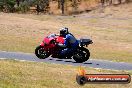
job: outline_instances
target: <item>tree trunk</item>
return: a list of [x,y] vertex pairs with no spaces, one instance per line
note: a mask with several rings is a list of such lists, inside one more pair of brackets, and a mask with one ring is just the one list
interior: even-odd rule
[[122,2],[122,0],[118,0],[118,3],[121,4]]
[[105,0],[101,0],[102,7],[103,5],[104,7]]
[[20,0],[16,0],[16,1],[18,8],[20,4]]
[[65,0],[61,0],[61,6],[62,14],[64,14],[65,13],[64,8]]
[[58,9],[62,8],[61,7],[61,0],[58,0]]

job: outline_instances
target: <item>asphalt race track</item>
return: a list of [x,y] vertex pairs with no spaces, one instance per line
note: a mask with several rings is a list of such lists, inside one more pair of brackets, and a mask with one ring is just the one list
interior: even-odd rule
[[78,66],[83,66],[97,68],[107,69],[118,70],[132,70],[132,63],[118,62],[114,62],[110,61],[102,60],[91,59],[91,58],[87,61],[83,63],[77,63],[72,59],[59,59],[50,57],[45,59],[39,59],[34,55],[36,54],[29,53],[13,52],[0,51],[0,58],[11,59],[24,60],[29,61],[40,62],[53,63],[60,64],[64,64]]

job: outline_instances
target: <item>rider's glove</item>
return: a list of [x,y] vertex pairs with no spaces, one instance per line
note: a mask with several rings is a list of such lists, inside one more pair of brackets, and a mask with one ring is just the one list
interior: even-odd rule
[[67,47],[63,44],[58,43],[58,46],[63,48]]

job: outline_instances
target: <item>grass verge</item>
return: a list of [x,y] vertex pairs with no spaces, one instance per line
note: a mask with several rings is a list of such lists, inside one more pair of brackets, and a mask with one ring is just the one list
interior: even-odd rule
[[[12,60],[0,60],[0,65],[1,63],[0,70],[0,87],[3,88],[112,88],[110,87],[119,88],[130,88],[132,87],[132,83],[126,84],[87,84],[83,86],[81,86],[77,84],[75,78],[77,73],[78,68],[77,66],[63,65],[47,63],[33,62],[28,62]],[[132,73],[130,70],[129,72],[123,71],[118,71],[104,70],[100,69],[88,68],[84,67],[88,74],[109,73],[114,73],[112,74],[119,73],[128,73],[132,75]]]
[[58,29],[65,26],[70,28],[70,32],[72,32],[77,38],[90,36],[92,39],[94,43],[88,47],[91,53],[91,57],[89,58],[100,59],[109,60],[123,62],[128,62],[132,63],[132,36],[132,32],[131,19],[127,20],[122,20],[110,18],[104,18],[94,17],[89,18],[85,17],[87,15],[81,15],[73,17],[74,16],[62,16],[42,15],[22,14],[10,14],[0,13],[0,50],[9,51],[16,51],[29,53],[33,53],[37,45],[42,41],[43,37],[48,35],[51,33],[55,33],[59,32]]

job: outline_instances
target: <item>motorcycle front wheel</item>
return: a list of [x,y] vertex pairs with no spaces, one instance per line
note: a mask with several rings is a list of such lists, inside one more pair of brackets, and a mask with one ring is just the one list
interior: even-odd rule
[[73,58],[77,63],[81,63],[87,61],[89,59],[90,55],[90,54],[89,50],[83,47],[79,47],[76,51],[73,56]]
[[44,59],[50,56],[49,52],[45,51],[43,47],[41,46],[37,46],[35,50],[35,55],[40,59]]

